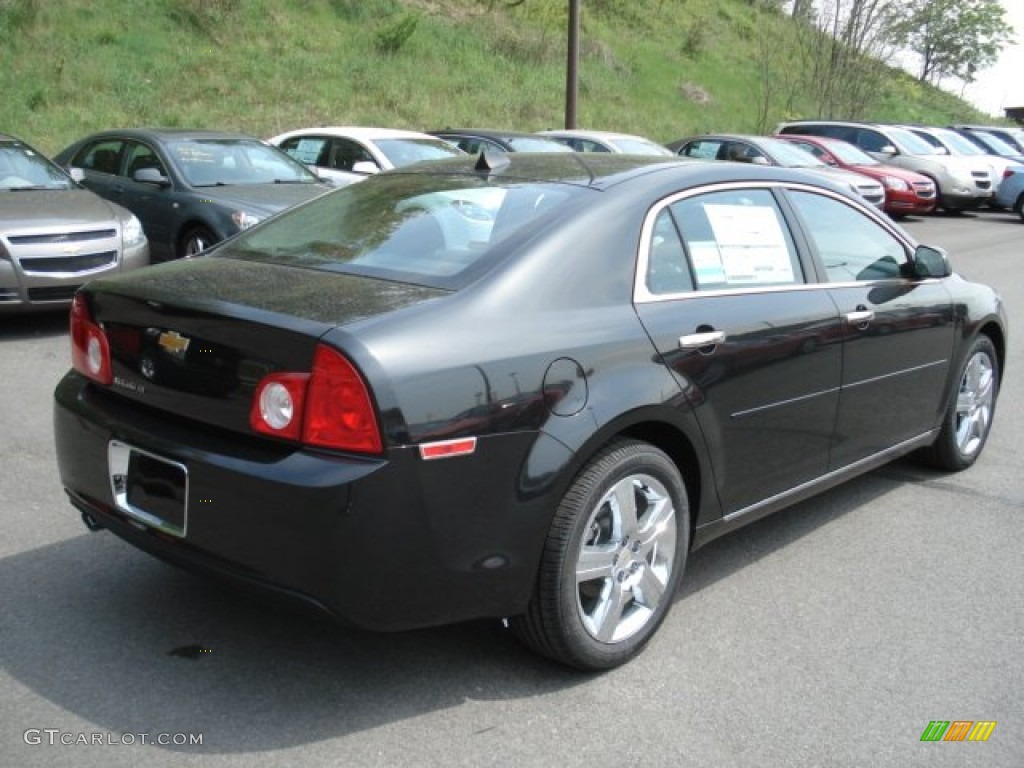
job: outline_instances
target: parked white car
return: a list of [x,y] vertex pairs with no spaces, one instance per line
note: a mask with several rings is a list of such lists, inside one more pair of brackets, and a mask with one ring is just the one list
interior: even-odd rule
[[407,166],[420,162],[462,155],[462,151],[443,139],[416,131],[362,126],[333,126],[300,129],[287,132],[269,139],[270,143],[280,148],[296,160],[305,164],[324,180],[336,186],[345,186],[380,171]]

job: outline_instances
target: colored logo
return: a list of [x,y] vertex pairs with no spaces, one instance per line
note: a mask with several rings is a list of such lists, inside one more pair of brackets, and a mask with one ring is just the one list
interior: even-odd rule
[[158,344],[169,353],[180,357],[184,355],[188,348],[190,342],[189,338],[182,336],[175,331],[162,332],[158,339]]
[[987,741],[997,725],[997,721],[930,721],[919,741],[933,742],[942,741]]

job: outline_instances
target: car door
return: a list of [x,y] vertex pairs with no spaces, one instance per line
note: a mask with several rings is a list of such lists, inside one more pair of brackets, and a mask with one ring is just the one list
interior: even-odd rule
[[[182,214],[166,165],[152,146],[144,141],[128,140],[124,145],[121,170],[118,186],[121,203],[138,217],[152,245],[156,261],[172,258],[171,243],[181,224]],[[166,182],[162,183],[137,181],[134,175],[146,169],[156,170]]]
[[689,407],[693,407],[707,443],[720,501],[727,516],[825,474],[837,411],[841,373],[838,312],[825,287],[805,278],[807,272],[771,188],[746,186],[678,196],[662,202],[652,212],[645,227],[636,292],[636,311],[665,363],[673,372]]
[[942,279],[914,279],[909,265],[911,246],[881,221],[836,195],[809,190],[790,190],[788,194],[823,269],[829,292],[842,320],[843,372],[835,441],[831,454],[830,469],[841,468],[924,434],[934,426],[940,412],[953,349],[955,321],[951,297]]

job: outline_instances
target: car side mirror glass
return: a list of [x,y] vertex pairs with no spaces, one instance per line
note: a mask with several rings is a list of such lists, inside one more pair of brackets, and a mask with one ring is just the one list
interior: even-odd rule
[[366,175],[379,173],[380,169],[374,162],[368,161],[358,161],[353,164],[352,169],[353,172]]
[[160,186],[169,186],[169,179],[160,172],[157,168],[150,167],[140,169],[135,172],[132,177],[135,182],[154,184]]
[[913,258],[914,275],[919,278],[937,278],[948,277],[952,272],[947,253],[941,248],[925,245],[919,245],[915,250]]
[[883,154],[893,156],[898,154],[896,147],[892,145],[884,145],[879,151]]
[[68,171],[69,175],[74,182],[78,183],[82,183],[85,179],[85,175],[84,170],[78,167],[71,167]]

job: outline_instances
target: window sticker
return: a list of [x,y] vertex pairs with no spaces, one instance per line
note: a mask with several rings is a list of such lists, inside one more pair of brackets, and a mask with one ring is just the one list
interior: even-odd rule
[[695,243],[691,250],[699,282],[726,282],[730,284],[769,284],[794,282],[794,272],[785,236],[774,208],[762,206],[707,204],[703,206],[715,237],[716,243]]
[[323,143],[323,139],[312,139],[306,138],[300,140],[296,146],[288,153],[295,159],[305,164],[314,164],[318,159]]

